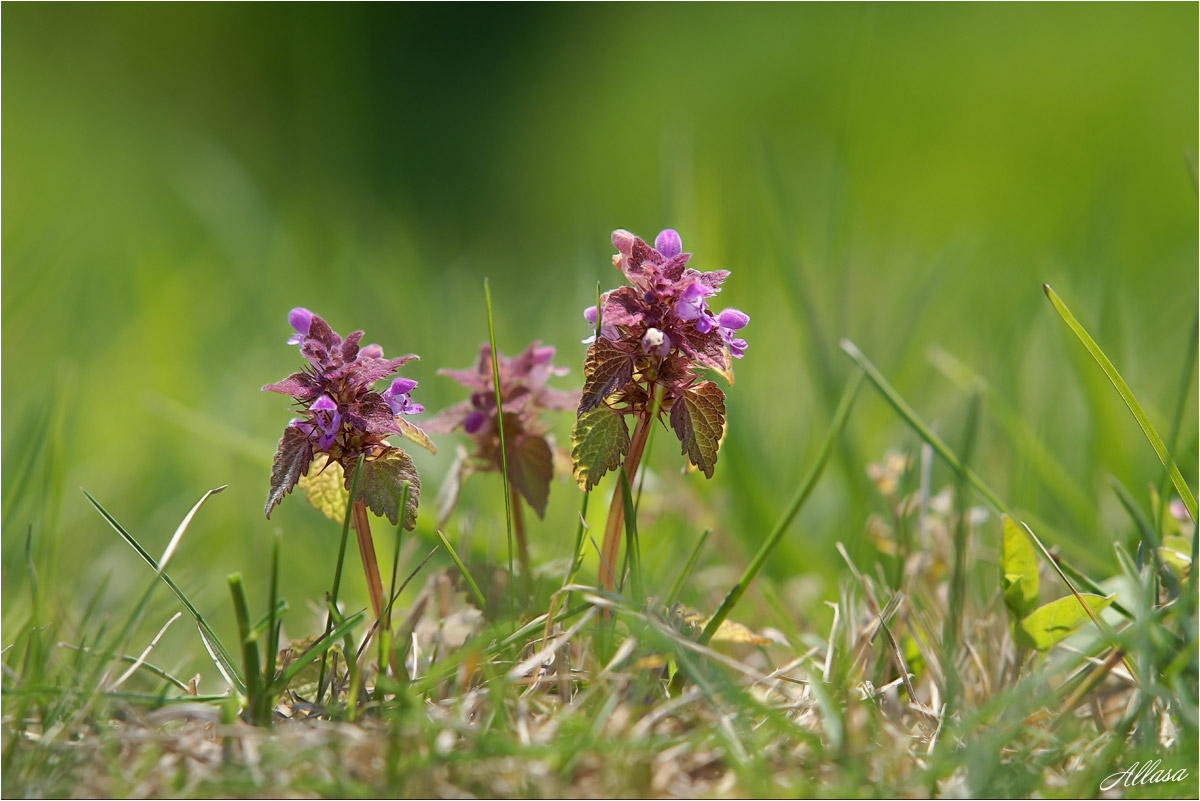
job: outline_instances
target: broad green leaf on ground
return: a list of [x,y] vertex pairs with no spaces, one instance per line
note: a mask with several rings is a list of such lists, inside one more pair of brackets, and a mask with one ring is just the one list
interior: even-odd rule
[[333,522],[340,523],[344,520],[348,503],[349,494],[345,487],[344,471],[339,462],[328,462],[326,454],[320,453],[314,458],[308,474],[300,479],[298,485],[312,506]]
[[[1091,619],[1074,595],[1070,595],[1039,607],[1018,623],[1015,627],[1016,638],[1019,643],[1041,651],[1047,650],[1074,632]],[[1093,612],[1098,613],[1109,605],[1115,598],[1115,594],[1107,597],[1089,594],[1080,594]]]
[[295,426],[289,425],[280,440],[274,458],[270,481],[270,490],[264,511],[268,520],[272,510],[292,489],[303,475],[307,474],[312,458],[312,445],[308,437]]
[[1003,519],[1003,530],[1001,568],[1002,588],[1005,603],[1018,619],[1024,618],[1033,611],[1037,603],[1039,581],[1037,556],[1029,537],[1012,519],[1005,515]]
[[540,518],[544,517],[553,471],[553,456],[550,448],[543,436],[524,434],[514,438],[509,447],[507,461],[510,481],[517,488]]
[[630,440],[627,426],[622,415],[607,406],[600,406],[579,416],[572,432],[572,456],[574,477],[582,490],[589,491],[606,472],[619,466],[630,445]]
[[435,454],[436,454],[436,447],[422,429],[408,421],[402,417],[396,415],[395,422],[403,434],[406,439]]
[[725,418],[724,395],[714,382],[706,381],[688,389],[675,400],[670,416],[671,424],[682,444],[682,451],[696,467],[703,471],[708,478],[712,477],[724,430]]
[[[415,466],[407,453],[397,448],[391,448],[375,459],[364,462],[359,489],[359,496],[367,508],[385,517],[394,525],[398,522],[404,481],[411,482],[404,517],[404,529],[411,530],[415,528],[420,491],[420,482]],[[346,483],[348,488],[351,476]]]
[[586,355],[584,367],[585,381],[578,409],[581,414],[597,407],[609,396],[629,383],[632,379],[634,361],[632,356],[608,340],[600,338],[591,345]]

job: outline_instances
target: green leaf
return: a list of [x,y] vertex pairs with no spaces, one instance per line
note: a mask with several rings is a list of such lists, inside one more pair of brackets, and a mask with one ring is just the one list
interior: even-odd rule
[[682,444],[682,453],[687,455],[691,463],[704,472],[707,478],[712,477],[725,426],[724,393],[712,382],[706,381],[689,388],[676,399],[671,410],[671,424]]
[[411,530],[415,529],[419,502],[420,482],[415,466],[407,453],[397,448],[391,448],[375,459],[364,462],[359,490],[359,497],[368,509],[388,519],[395,526],[399,518],[399,506],[402,500],[404,481],[411,482],[404,517],[404,529]]
[[[1047,650],[1064,639],[1091,619],[1075,596],[1066,596],[1037,608],[1019,623],[1015,628],[1016,639],[1019,643],[1040,651]],[[1106,597],[1089,594],[1080,594],[1093,612],[1098,613],[1109,605],[1115,598],[1115,594]]]
[[1056,311],[1092,356],[1113,385],[1130,411],[1164,467],[1167,471],[1192,520],[1197,520],[1197,502],[1192,492],[1182,477],[1165,444],[1131,390],[1099,346],[1072,314],[1063,302],[1048,285],[1043,285],[1044,291]]
[[579,416],[572,431],[572,457],[575,479],[582,490],[589,492],[606,472],[619,466],[630,446],[630,440],[627,426],[622,415],[609,407],[601,406]]
[[590,346],[585,359],[584,369],[585,381],[578,410],[581,415],[598,406],[609,396],[627,385],[632,379],[634,362],[632,356],[606,339],[599,338]]
[[549,445],[542,436],[524,434],[514,438],[509,448],[508,463],[510,479],[539,517],[544,518],[553,471],[553,455]]
[[313,456],[311,441],[298,427],[289,425],[280,440],[274,457],[270,481],[270,490],[264,511],[268,520],[272,510],[293,488],[302,476],[307,474]]
[[1001,566],[1002,580],[1002,588],[1005,603],[1017,619],[1024,618],[1034,610],[1038,595],[1038,565],[1036,552],[1027,534],[1013,521],[1006,514],[1003,518],[1003,532]]
[[345,487],[344,471],[340,463],[328,461],[326,454],[320,453],[314,459],[307,475],[301,478],[298,485],[312,506],[333,522],[340,524],[345,518],[349,495]]

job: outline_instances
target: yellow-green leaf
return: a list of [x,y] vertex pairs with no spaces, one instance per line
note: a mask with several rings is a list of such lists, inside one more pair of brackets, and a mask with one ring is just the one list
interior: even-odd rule
[[341,524],[345,517],[349,495],[345,487],[344,475],[342,466],[338,462],[328,463],[326,454],[320,453],[313,459],[308,475],[300,478],[298,486],[303,490],[308,501],[314,508],[335,523]]
[[579,416],[572,432],[572,455],[574,476],[581,489],[588,492],[607,471],[618,467],[631,445],[627,426],[621,414],[606,406],[600,406]]
[[1001,559],[1002,589],[1005,603],[1018,619],[1023,618],[1033,611],[1037,602],[1039,581],[1038,576],[1038,563],[1035,550],[1026,532],[1007,516],[1003,516],[1002,555]]
[[[1018,643],[1043,651],[1047,650],[1074,632],[1082,625],[1091,619],[1074,595],[1070,595],[1044,605],[1036,609],[1017,624],[1014,630]],[[1116,594],[1107,597],[1089,594],[1080,594],[1093,612],[1098,613],[1112,603]]]
[[424,448],[432,453],[436,454],[436,448],[432,442],[423,430],[400,416],[395,416],[395,422],[402,432],[404,437],[408,440]]

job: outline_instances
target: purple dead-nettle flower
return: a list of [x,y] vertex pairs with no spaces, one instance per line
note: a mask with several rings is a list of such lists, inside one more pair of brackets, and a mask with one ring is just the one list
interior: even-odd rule
[[[715,312],[708,306],[729,274],[724,270],[701,272],[687,266],[692,254],[684,252],[679,234],[668,228],[657,235],[654,247],[624,229],[613,232],[611,241],[617,252],[612,261],[629,283],[601,295],[599,307],[586,309],[583,316],[594,328],[599,320],[600,334],[585,341],[589,346],[584,365],[585,380],[572,436],[574,475],[581,488],[589,491],[607,471],[623,466],[630,480],[636,473],[653,421],[667,416],[689,462],[711,478],[725,430],[724,393],[703,375],[711,369],[732,385],[732,359],[744,357],[747,343],[733,334],[748,325],[749,315],[731,307]],[[614,586],[608,565],[616,565],[622,514],[619,492],[614,493],[601,551],[601,583],[607,588]],[[630,434],[625,416],[635,417],[634,433]]]
[[[541,418],[541,412],[575,408],[579,398],[578,392],[566,392],[546,386],[550,378],[567,374],[570,369],[552,365],[555,349],[535,341],[514,358],[497,353],[505,445],[510,482],[540,517],[544,516],[553,469],[553,442],[546,434],[547,426]],[[439,374],[452,378],[472,391],[468,399],[440,412],[425,424],[434,433],[448,433],[461,427],[473,444],[473,450],[454,466],[449,486],[456,487],[470,472],[501,471],[500,422],[498,418],[490,346],[483,342],[475,366],[460,370],[439,369]],[[454,497],[448,497],[444,512],[449,512]]]
[[316,456],[325,455],[324,465],[338,463],[345,473],[345,485],[349,488],[360,456],[365,457],[359,497],[365,505],[395,524],[400,518],[399,501],[403,481],[410,482],[408,506],[403,515],[406,528],[413,528],[421,484],[409,455],[386,441],[389,436],[400,435],[432,448],[423,432],[400,416],[421,412],[424,408],[409,397],[418,382],[397,377],[383,393],[376,391],[376,383],[395,374],[406,362],[418,358],[414,355],[388,359],[379,345],[358,346],[364,333],[358,330],[343,339],[321,318],[303,307],[291,310],[288,320],[295,333],[288,343],[297,345],[308,363],[304,369],[262,389],[291,396],[300,415],[287,425],[275,456],[266,508],[266,516],[308,471]]
[[[705,371],[711,370],[732,382],[732,359],[744,357],[747,341],[735,335],[749,324],[749,316],[734,307],[716,311],[708,307],[730,273],[724,270],[702,272],[687,266],[692,254],[684,252],[678,232],[667,228],[656,237],[654,247],[626,230],[614,231],[612,242],[617,251],[612,263],[626,278],[629,284],[602,294],[599,311],[592,306],[583,315],[594,327],[599,314],[602,329],[599,338],[591,340],[585,364],[585,384],[578,409],[580,422],[597,409],[648,419],[658,392],[659,414],[668,415],[690,462],[711,477],[724,427],[724,395],[713,382],[702,379]],[[621,464],[618,457],[606,465],[585,464],[576,459],[576,478],[585,489],[592,487],[602,473]],[[575,438],[577,451],[583,433],[578,424]]]

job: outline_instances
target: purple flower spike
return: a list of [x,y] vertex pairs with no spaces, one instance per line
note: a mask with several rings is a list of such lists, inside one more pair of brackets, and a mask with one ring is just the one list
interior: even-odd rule
[[733,330],[738,330],[746,326],[749,321],[749,316],[739,310],[732,308],[727,308],[718,314],[718,323],[721,328]]
[[313,314],[308,309],[301,307],[293,308],[289,313],[288,318],[289,323],[296,332],[287,342],[287,344],[301,344],[304,338],[308,335],[311,325]]
[[665,258],[669,259],[679,255],[682,251],[682,245],[680,235],[673,229],[665,229],[658,234],[655,241],[655,249]]

